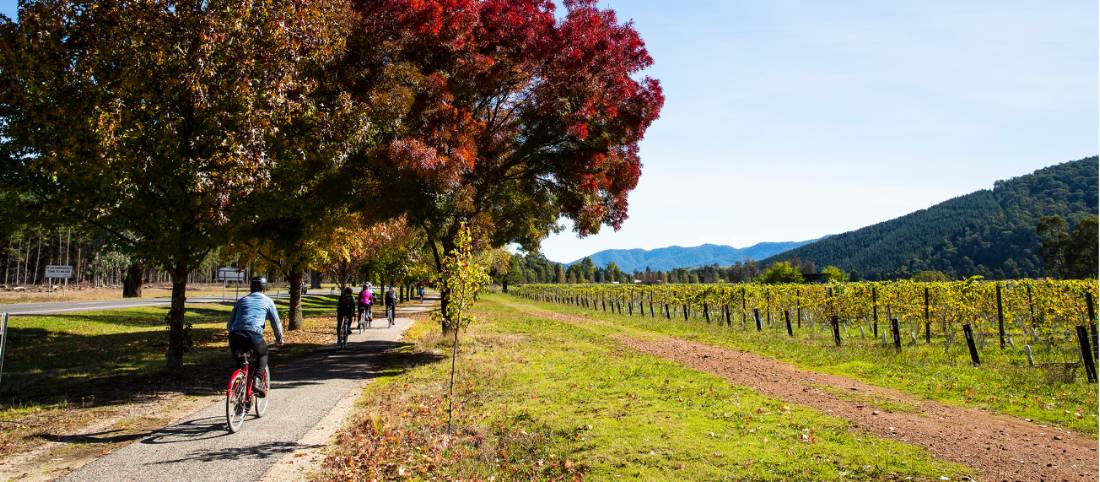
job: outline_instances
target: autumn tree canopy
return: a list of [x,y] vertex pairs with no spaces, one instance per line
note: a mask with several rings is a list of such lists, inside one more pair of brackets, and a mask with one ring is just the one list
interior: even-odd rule
[[627,195],[636,185],[641,169],[637,146],[664,103],[658,82],[641,74],[652,62],[641,38],[630,23],[620,23],[613,11],[599,9],[594,0],[567,0],[565,16],[558,20],[551,0],[358,0],[354,5],[360,16],[344,65],[366,80],[397,71],[405,72],[414,95],[400,124],[389,132],[390,140],[367,153],[364,169],[387,179],[396,194],[388,200],[407,210],[409,222],[424,229],[439,265],[442,252],[448,252],[459,225],[465,221],[494,247],[515,241],[532,248],[554,229],[561,217],[572,219],[579,235],[595,234],[603,224],[618,228],[627,216]]
[[[618,227],[627,217],[627,195],[635,186],[641,171],[637,145],[664,102],[657,80],[637,77],[652,61],[631,23],[619,24],[613,11],[599,10],[592,0],[567,1],[565,18],[556,21],[551,0],[360,0],[356,5],[362,19],[354,45],[367,46],[350,52],[348,63],[372,72],[411,68],[416,95],[403,124],[392,132],[392,141],[370,153],[371,166],[379,170],[396,168],[395,175],[410,188],[399,191],[414,223],[424,224],[431,236],[454,232],[457,217],[472,220],[498,244],[513,241],[538,242],[562,215],[573,219],[580,234],[596,233],[602,224]],[[381,58],[371,57],[378,45],[387,54]]]
[[173,277],[173,296],[169,319],[168,368],[179,368],[188,343],[183,318],[187,275],[211,250],[227,241],[234,202],[269,184],[280,129],[313,108],[306,100],[314,84],[303,74],[311,63],[324,63],[343,47],[348,14],[342,2],[283,0],[244,2],[217,0],[160,0],[140,1],[42,0],[21,2],[18,24],[0,17],[0,166],[15,175],[4,177],[32,196],[33,209],[56,211],[67,219],[110,232],[140,257],[166,267]]

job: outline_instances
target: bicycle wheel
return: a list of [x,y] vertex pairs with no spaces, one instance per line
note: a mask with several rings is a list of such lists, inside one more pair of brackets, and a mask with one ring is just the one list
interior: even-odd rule
[[231,379],[227,392],[226,401],[226,413],[227,427],[231,433],[235,433],[239,431],[243,425],[245,417],[250,407],[247,400],[247,383],[243,371],[237,371]]
[[267,410],[271,395],[270,375],[269,368],[266,366],[262,376],[261,384],[264,388],[266,393],[266,397],[256,397],[255,402],[255,410],[257,418],[263,417]]

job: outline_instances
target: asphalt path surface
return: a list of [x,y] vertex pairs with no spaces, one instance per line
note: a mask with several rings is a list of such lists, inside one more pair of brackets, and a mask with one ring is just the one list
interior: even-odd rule
[[[226,426],[224,397],[177,422],[76,470],[62,480],[81,481],[154,481],[177,480],[204,481],[252,481],[260,479],[280,458],[298,449],[320,446],[299,443],[302,439],[339,401],[376,374],[376,364],[372,363],[385,350],[401,346],[399,340],[403,331],[412,324],[411,318],[397,318],[394,328],[386,327],[385,318],[376,318],[373,327],[358,335],[353,332],[347,349],[325,348],[292,364],[273,368],[271,398],[266,416],[255,419],[255,412],[251,411],[240,432],[232,435]],[[425,310],[429,307],[414,306],[409,309],[399,309],[399,314]],[[277,361],[278,351],[270,355]]]
[[[74,301],[27,303],[0,305],[0,312],[6,312],[12,315],[57,314],[71,312],[101,311],[106,310],[138,307],[161,306],[169,306],[171,302],[170,297],[161,297],[144,299],[140,298],[91,301]],[[225,299],[216,296],[212,297],[187,297],[187,303],[230,303],[236,300],[231,296]],[[308,294],[304,296],[325,296],[329,293],[320,290]],[[285,299],[290,296],[285,293],[277,295],[268,295],[274,298]]]

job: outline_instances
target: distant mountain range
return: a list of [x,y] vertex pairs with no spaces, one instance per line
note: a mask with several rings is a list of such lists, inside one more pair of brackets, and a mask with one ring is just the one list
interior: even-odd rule
[[766,259],[763,264],[794,258],[812,261],[818,266],[835,265],[869,279],[906,277],[923,270],[941,271],[953,277],[977,275],[993,278],[1036,277],[1044,274],[1042,261],[1038,255],[1039,241],[1035,227],[1042,216],[1062,216],[1072,227],[1081,216],[1098,215],[1098,157],[1091,157],[1045,168],[1030,174],[995,183],[993,190],[980,190],[895,219],[820,240]]
[[[601,251],[589,256],[595,265],[602,267],[613,261],[624,272],[644,271],[648,267],[652,270],[665,271],[676,268],[691,268],[715,264],[725,266],[747,260],[759,260],[797,248],[814,240],[793,242],[763,242],[744,248],[736,248],[724,245],[706,244],[694,247],[686,247],[674,246],[650,250],[638,249],[614,249]],[[567,265],[582,261],[579,259]]]
[[989,278],[1037,277],[1045,274],[1035,230],[1040,217],[1056,215],[1063,217],[1072,227],[1084,216],[1097,216],[1098,208],[1099,160],[1096,156],[1049,167],[1015,178],[995,182],[993,189],[979,190],[897,218],[849,232],[801,242],[766,242],[743,248],[710,244],[694,247],[669,247],[650,250],[636,249],[617,249],[601,251],[588,257],[601,268],[614,261],[625,272],[690,268],[716,264],[726,266],[753,259],[763,265],[794,258],[815,263],[817,267],[835,265],[861,278],[880,279],[907,277],[924,270],[941,271],[954,278],[979,275]]

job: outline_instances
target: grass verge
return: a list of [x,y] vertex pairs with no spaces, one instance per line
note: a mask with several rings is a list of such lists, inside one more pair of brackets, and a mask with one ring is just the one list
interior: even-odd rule
[[1095,385],[1085,383],[1080,373],[1074,382],[1049,381],[1042,371],[1019,364],[1023,354],[1010,349],[1003,352],[994,347],[982,351],[983,365],[973,368],[962,336],[947,353],[941,343],[925,344],[922,340],[915,345],[905,342],[901,350],[882,346],[879,340],[860,337],[858,331],[850,331],[844,338],[842,348],[833,346],[832,333],[827,330],[816,332],[805,325],[794,330],[794,337],[788,336],[781,322],[757,332],[751,319],[745,327],[736,319],[731,326],[719,322],[709,323],[697,320],[686,321],[674,315],[671,321],[661,317],[661,306],[657,307],[657,318],[623,315],[573,306],[534,301],[512,297],[506,302],[527,304],[544,309],[613,323],[617,329],[634,336],[668,335],[703,343],[749,351],[792,363],[803,368],[851,377],[871,384],[900,390],[919,397],[974,408],[981,408],[1095,436],[1097,432],[1098,395]]
[[[185,369],[182,375],[169,377],[163,370],[167,345],[167,333],[164,322],[167,308],[157,307],[37,316],[13,316],[10,322],[8,348],[0,392],[0,458],[22,451],[43,441],[64,437],[75,429],[103,419],[126,414],[127,408],[136,403],[181,395],[205,395],[220,392],[233,363],[225,342],[225,324],[231,307],[227,305],[202,304],[189,307],[184,319],[192,324],[191,335],[194,345],[185,356]],[[304,329],[287,333],[286,345],[271,357],[275,366],[299,357],[334,339],[334,299],[326,297],[303,298]]]
[[[502,480],[532,479],[751,480],[881,480],[954,478],[969,473],[966,468],[932,458],[924,449],[852,431],[846,422],[810,409],[787,405],[707,374],[621,347],[605,329],[581,327],[523,313],[506,305],[503,297],[489,296],[478,308],[479,321],[462,337],[457,376],[454,433],[447,435],[447,382],[450,346],[436,334],[434,325],[425,322],[406,336],[416,345],[396,354],[391,377],[372,382],[365,391],[360,414],[339,436],[317,480],[459,479]],[[414,366],[402,361],[417,353],[443,357],[442,361]]]

